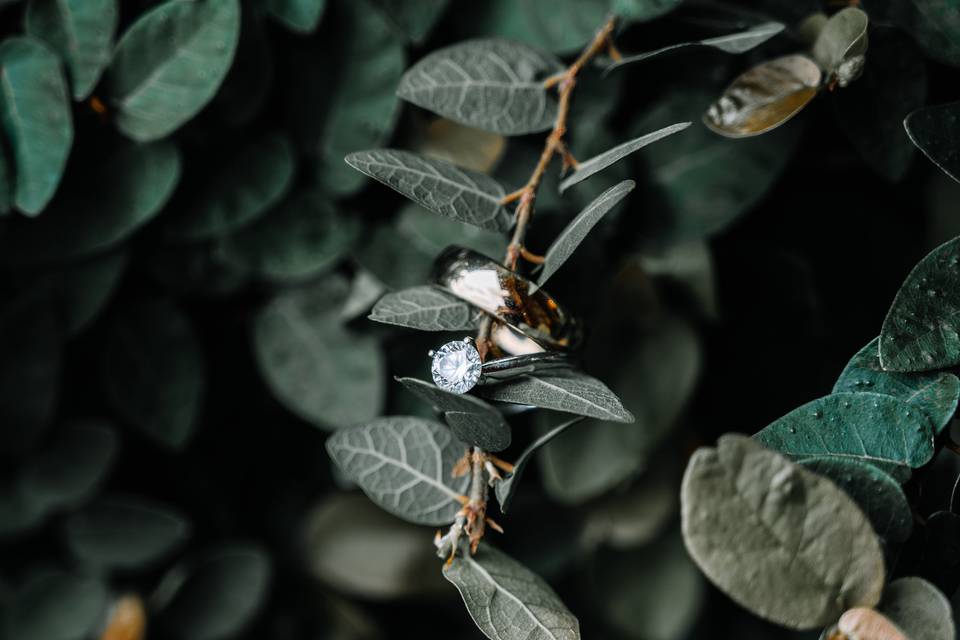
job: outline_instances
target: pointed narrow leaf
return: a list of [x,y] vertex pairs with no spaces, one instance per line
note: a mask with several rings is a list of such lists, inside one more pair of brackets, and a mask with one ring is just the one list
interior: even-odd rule
[[923,152],[929,159],[954,180],[960,182],[960,155],[956,151],[955,141],[960,137],[960,102],[924,107],[909,114],[904,121],[904,126],[913,144]]
[[633,190],[635,183],[631,180],[625,180],[606,190],[584,208],[559,235],[549,248],[545,255],[542,270],[538,278],[538,285],[543,286],[551,276],[563,265],[602,217],[611,210]]
[[885,371],[914,372],[941,369],[960,364],[960,323],[956,322],[960,314],[960,236],[934,249],[915,266],[901,286],[882,325],[879,352],[880,363]]
[[437,411],[441,412],[456,437],[466,445],[476,446],[489,451],[499,451],[507,448],[510,444],[512,435],[510,428],[498,410],[472,395],[450,393],[424,381],[412,378],[398,378],[397,380],[407,388],[432,404]]
[[328,0],[264,0],[263,7],[267,14],[292,31],[303,34],[311,33],[317,28],[326,6]]
[[438,423],[414,417],[393,416],[374,419],[368,424],[338,431],[328,439],[326,445],[329,455],[348,478],[359,485],[368,496],[383,509],[413,523],[438,526],[451,523],[461,507],[460,498],[467,490],[470,477],[452,478],[453,466],[466,450],[466,446],[455,440],[448,429]]
[[528,405],[612,421],[629,423],[634,421],[633,415],[623,407],[619,399],[600,381],[581,372],[572,371],[562,373],[526,375],[501,383],[476,387],[474,391],[478,395],[489,400]]
[[56,51],[68,68],[74,100],[83,100],[92,92],[102,72],[109,62],[113,53],[113,41],[118,19],[117,0],[30,0],[26,10],[25,25],[27,33],[44,41]]
[[835,393],[805,404],[772,423],[754,436],[763,445],[793,457],[825,456],[843,459],[853,459],[874,465],[902,482],[909,477],[911,468],[917,468],[929,461],[934,452],[933,431],[926,416],[920,411],[892,396],[870,393]]
[[444,577],[458,589],[474,622],[490,640],[580,640],[579,622],[543,580],[512,558],[485,543],[481,545],[475,555],[464,552],[443,568]]
[[459,168],[447,162],[399,150],[384,149],[352,153],[344,159],[350,166],[388,186],[434,213],[477,226],[497,231],[505,231],[512,225],[512,215],[501,202],[505,194],[503,187],[490,177],[474,171]]
[[14,185],[13,204],[22,212],[31,216],[39,214],[47,205],[57,189],[73,142],[73,128],[68,91],[57,56],[42,41],[29,37],[11,37],[0,43],[0,122],[11,149],[14,162]]
[[623,66],[648,59],[670,51],[693,46],[705,46],[715,48],[728,53],[735,54],[743,53],[760,45],[779,33],[786,27],[782,24],[775,21],[754,26],[745,31],[727,35],[671,45],[652,51],[626,56],[608,66],[606,72],[612,71]]
[[955,640],[956,632],[951,603],[939,589],[922,578],[912,576],[900,578],[891,582],[885,591],[879,610],[891,621],[899,627],[910,640]]
[[874,606],[879,600],[884,584],[884,561],[879,540],[857,505],[831,482],[805,470],[743,435],[722,435],[716,448],[697,449],[688,465],[681,488],[683,534],[688,551],[709,579],[738,603],[767,620],[797,629],[807,629],[830,624],[852,606]]
[[575,171],[561,182],[559,187],[561,194],[568,188],[586,179],[608,167],[630,154],[650,144],[689,127],[691,122],[684,122],[671,125],[621,144],[587,160],[579,163]]
[[929,417],[935,432],[939,433],[948,426],[957,409],[960,398],[960,379],[951,373],[941,372],[926,374],[905,374],[883,371],[880,365],[879,350],[879,338],[875,338],[852,357],[834,385],[833,392],[870,392],[893,396],[915,406]]
[[239,37],[240,25],[240,11],[238,0],[167,0],[144,14],[127,30],[118,43],[107,74],[108,91],[117,126],[124,134],[139,142],[158,139],[171,133],[193,117],[211,100],[230,67]]
[[538,450],[570,427],[582,421],[584,417],[577,417],[561,424],[539,437],[526,447],[514,463],[514,470],[506,475],[494,485],[497,499],[502,513],[506,513],[516,490],[516,484],[521,478],[526,466]]
[[406,72],[397,91],[401,98],[459,123],[505,135],[518,135],[543,131],[552,127],[556,115],[556,102],[549,97],[543,81],[550,75],[562,71],[562,65],[554,57],[517,42],[497,39],[479,39],[465,42],[438,50],[428,55]]
[[428,331],[470,331],[476,327],[478,312],[468,304],[444,290],[431,286],[421,286],[388,293],[378,300],[371,311],[369,319],[378,322]]

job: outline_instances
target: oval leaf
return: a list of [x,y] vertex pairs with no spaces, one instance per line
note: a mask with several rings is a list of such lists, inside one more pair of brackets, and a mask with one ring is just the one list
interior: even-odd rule
[[359,486],[374,502],[387,511],[413,523],[438,526],[451,523],[460,509],[462,495],[467,489],[469,477],[452,478],[452,472],[455,464],[467,449],[465,445],[456,441],[445,427],[437,423],[414,417],[394,416],[379,418],[367,424],[340,431],[328,438],[326,445],[328,453],[344,474]]
[[960,136],[960,102],[921,108],[909,114],[904,121],[904,126],[913,144],[923,152],[929,159],[954,180],[960,182],[960,153],[957,153],[954,141]]
[[736,79],[704,115],[704,123],[715,132],[727,137],[738,138],[763,134],[783,124],[799,112],[817,95],[822,73],[816,63],[803,55],[791,55],[763,63],[749,70]]
[[289,29],[297,33],[305,34],[313,32],[319,23],[328,0],[264,0],[263,7],[267,14]]
[[68,93],[57,56],[39,40],[28,37],[10,37],[0,43],[0,77],[2,84],[0,95],[0,122],[12,151],[15,168],[13,203],[20,211],[31,216],[38,214],[47,206],[60,183],[73,140],[73,128]]
[[562,65],[553,57],[520,43],[497,39],[479,39],[461,43],[435,51],[421,60],[404,74],[396,94],[406,100],[459,123],[505,135],[518,135],[543,131],[551,127],[556,117],[556,104],[549,96],[543,81],[549,76],[562,70]]
[[458,589],[473,620],[480,630],[492,640],[580,640],[579,622],[544,581],[521,564],[488,544],[482,544],[474,556],[464,552],[443,568],[444,577]]
[[891,582],[885,591],[879,610],[903,631],[910,640],[955,640],[956,634],[951,603],[936,587],[920,577],[903,577]]
[[230,67],[239,37],[240,25],[240,11],[238,0],[168,0],[144,14],[127,30],[118,43],[107,74],[108,91],[117,126],[124,134],[137,141],[155,140],[171,133],[193,117],[211,100]]
[[709,578],[731,598],[754,613],[773,622],[800,629],[829,625],[851,606],[874,606],[879,600],[884,584],[884,562],[880,544],[868,521],[856,504],[831,482],[809,472],[742,435],[722,435],[716,449],[702,447],[691,457],[681,489],[683,535],[691,556]]
[[512,435],[510,428],[499,411],[481,400],[471,395],[450,393],[424,381],[412,378],[396,378],[407,388],[432,404],[435,409],[443,415],[457,439],[469,446],[475,446],[490,451],[500,451],[510,446]]
[[926,415],[894,397],[872,393],[838,393],[817,399],[798,408],[772,423],[754,436],[763,445],[794,457],[821,456],[856,460],[877,466],[901,482],[909,478],[910,470],[921,466],[930,460],[934,451],[933,434]]
[[389,293],[380,298],[374,306],[369,317],[373,321],[428,331],[470,331],[476,328],[479,313],[468,304],[442,289],[432,286],[420,286]]
[[107,607],[107,595],[105,585],[95,578],[78,576],[59,572],[41,573],[29,580],[15,596],[5,617],[7,637],[23,640],[81,640],[94,633],[96,625],[101,621]]
[[901,286],[882,325],[879,350],[880,362],[884,370],[903,372],[936,370],[960,364],[960,326],[956,321],[960,308],[960,236],[934,249],[915,266]]
[[581,372],[569,372],[533,375],[524,375],[498,384],[478,386],[474,390],[477,395],[490,400],[528,405],[612,421],[629,423],[634,421],[633,415],[625,409],[616,395],[600,381]]
[[814,44],[812,54],[815,60],[826,73],[833,74],[846,62],[857,56],[863,56],[867,49],[867,29],[869,20],[865,12],[855,7],[847,7],[831,16],[822,29]]

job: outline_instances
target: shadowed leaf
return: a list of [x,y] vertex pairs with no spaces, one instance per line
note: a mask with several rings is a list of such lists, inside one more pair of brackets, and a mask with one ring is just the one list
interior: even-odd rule
[[833,14],[823,27],[813,46],[812,54],[814,59],[827,74],[837,74],[842,87],[846,85],[841,69],[844,64],[858,56],[866,54],[868,41],[867,35],[868,15],[858,8],[851,6]]
[[98,578],[81,576],[55,571],[44,571],[29,579],[12,598],[6,618],[6,631],[9,636],[21,640],[78,640],[94,633],[106,610],[107,604],[107,593],[105,585]]
[[924,107],[909,114],[904,121],[904,126],[913,144],[923,152],[929,159],[954,180],[960,182],[960,153],[957,149],[955,142],[960,134],[960,102]]
[[292,31],[304,34],[313,32],[317,28],[328,0],[264,0],[263,7],[267,14]]
[[891,582],[885,591],[879,609],[886,617],[900,628],[910,640],[954,640],[956,633],[951,603],[934,585],[919,577],[903,577]]
[[577,417],[561,424],[537,438],[523,450],[514,463],[514,470],[506,475],[494,485],[496,495],[502,513],[506,513],[517,487],[513,484],[519,481],[527,465],[538,450],[570,427],[582,421],[584,417]]
[[602,419],[628,423],[634,420],[633,415],[625,409],[618,398],[600,381],[580,372],[572,371],[561,373],[526,375],[497,384],[479,386],[475,388],[475,393],[484,398],[496,401],[528,405]]
[[489,451],[499,451],[507,448],[510,444],[512,435],[510,428],[498,410],[472,395],[451,393],[443,390],[430,383],[412,378],[398,378],[399,382],[407,388],[432,404],[435,409],[443,415],[457,439],[469,446],[476,446]]

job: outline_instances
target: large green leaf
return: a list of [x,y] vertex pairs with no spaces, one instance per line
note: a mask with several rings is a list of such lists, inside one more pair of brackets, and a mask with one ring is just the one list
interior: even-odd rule
[[284,135],[272,132],[247,145],[219,171],[205,186],[197,198],[178,215],[165,219],[164,234],[166,238],[177,241],[195,241],[223,236],[234,232],[261,216],[271,207],[280,201],[292,185],[295,169],[295,159],[292,145]]
[[377,301],[372,310],[369,318],[374,321],[428,331],[469,331],[476,328],[478,320],[478,312],[468,304],[442,289],[432,286],[419,286],[385,294]]
[[345,158],[347,164],[393,189],[434,213],[477,226],[497,231],[507,231],[512,221],[512,216],[502,202],[505,195],[503,187],[490,177],[475,171],[460,168],[447,162],[399,150],[384,149],[352,153]]
[[396,94],[402,98],[459,123],[505,135],[521,135],[550,129],[556,116],[556,104],[549,96],[543,82],[546,77],[561,70],[561,66],[556,59],[519,43],[496,39],[482,39],[464,42],[432,52],[405,73]]
[[298,33],[310,33],[314,31],[319,23],[328,0],[265,0],[262,4],[266,13],[291,30]]
[[6,637],[21,640],[83,640],[95,632],[106,611],[107,605],[107,593],[105,585],[98,579],[54,571],[43,571],[32,577],[20,588],[14,597],[5,620]]
[[55,200],[43,216],[9,228],[7,233],[0,235],[0,262],[10,266],[31,266],[67,260],[105,251],[123,241],[157,214],[170,197],[180,178],[181,160],[177,149],[170,141],[144,145],[125,145],[92,170],[92,175],[84,181],[71,182]]
[[852,357],[834,385],[833,392],[870,392],[893,396],[915,406],[930,418],[933,429],[939,433],[948,426],[957,408],[960,397],[960,380],[954,374],[943,372],[924,374],[908,374],[883,371],[880,364],[879,349],[879,338],[875,338]]
[[73,127],[67,88],[57,56],[39,40],[29,37],[11,37],[0,43],[0,122],[13,153],[15,168],[13,203],[23,213],[33,216],[42,212],[53,196],[60,182],[73,141]]
[[960,182],[960,157],[955,150],[955,142],[960,134],[960,102],[931,106],[918,109],[909,114],[904,121],[904,127],[914,145],[942,170],[953,179]]
[[926,416],[920,411],[895,397],[873,393],[858,392],[832,394],[807,403],[775,421],[754,436],[763,445],[793,457],[825,456],[843,459],[853,459],[874,465],[901,481],[908,479],[912,468],[917,468],[928,462],[934,453],[933,430]]
[[140,17],[124,34],[118,43],[107,72],[108,94],[118,128],[129,137],[138,141],[154,140],[168,135],[192,118],[212,99],[231,65],[239,37],[240,25],[240,8],[237,0],[167,0]]
[[891,582],[885,591],[879,609],[886,617],[900,628],[910,640],[954,640],[956,633],[951,603],[936,587],[920,577],[900,577]]
[[960,326],[957,322],[960,311],[960,236],[939,246],[922,259],[909,274],[899,290],[884,320],[880,334],[879,357],[883,370],[903,372],[935,370],[960,364]]
[[318,427],[332,429],[367,421],[379,414],[384,402],[386,373],[383,354],[373,337],[358,334],[342,326],[338,314],[342,299],[331,293],[329,283],[321,281],[300,289],[292,289],[274,298],[257,316],[253,329],[254,352],[260,372],[275,397],[292,412]]
[[338,431],[326,441],[327,451],[345,475],[360,486],[370,499],[387,511],[414,523],[439,526],[451,523],[462,505],[460,499],[467,489],[470,477],[452,478],[453,466],[467,449],[465,445],[457,441],[446,427],[435,422],[413,417],[391,416],[376,419],[366,424]]
[[83,100],[92,92],[104,69],[109,64],[113,51],[113,41],[118,19],[117,0],[30,0],[26,9],[25,27],[28,34],[43,40],[56,51],[65,64],[69,73],[74,100]]
[[462,24],[469,25],[471,33],[495,35],[561,54],[572,54],[586,46],[608,18],[611,10],[611,0],[489,0],[483,3],[477,3],[472,10],[461,18]]
[[435,409],[442,414],[457,439],[466,445],[473,446],[489,451],[500,451],[510,446],[512,435],[510,428],[498,410],[472,395],[456,394],[442,390],[434,385],[414,378],[398,378],[398,382],[432,404]]
[[513,471],[508,473],[494,485],[495,489],[495,494],[500,505],[501,512],[506,513],[517,487],[515,483],[519,482],[527,465],[538,450],[570,427],[583,420],[583,417],[577,417],[566,421],[548,431],[536,439],[523,450],[514,463]]
[[[813,46],[812,55],[814,59],[826,74],[836,74],[841,86],[846,86],[851,78],[846,78],[842,67],[846,63],[856,63],[852,58],[861,57],[867,52],[867,29],[869,21],[866,13],[857,7],[849,6],[832,15],[822,28]],[[877,64],[872,59],[870,64]]]
[[879,540],[857,505],[831,482],[805,470],[746,437],[735,435],[721,436],[717,448],[700,448],[691,458],[684,477],[681,494],[683,535],[691,556],[709,578],[732,599],[760,617],[791,628],[808,629],[832,623],[846,610],[855,606],[873,606],[879,601],[884,584],[884,562]]
[[443,575],[458,589],[473,620],[484,634],[492,640],[580,640],[579,622],[560,600],[554,591],[540,578],[521,564],[488,544],[482,544],[475,555],[464,552],[443,568]]
[[525,375],[496,384],[475,387],[476,394],[487,399],[503,402],[528,405],[617,422],[629,423],[634,421],[634,416],[624,408],[617,396],[600,381],[581,372],[571,371],[567,372],[547,372],[536,375]]
[[157,443],[175,450],[185,446],[197,425],[206,385],[204,361],[199,341],[188,318],[168,299],[150,299],[124,306],[114,319],[108,340],[102,351],[102,379],[107,400],[122,419]]

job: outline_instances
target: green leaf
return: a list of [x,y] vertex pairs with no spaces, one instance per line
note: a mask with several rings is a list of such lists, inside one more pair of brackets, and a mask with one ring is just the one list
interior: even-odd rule
[[0,142],[0,218],[10,212],[13,203],[15,187],[14,180],[14,169],[11,164],[11,160],[7,156],[7,150],[1,139]]
[[477,3],[469,13],[461,13],[459,23],[469,26],[471,33],[490,34],[545,49],[558,54],[574,54],[589,44],[598,29],[602,27],[610,12],[611,0],[489,0],[483,3]]
[[126,145],[111,155],[104,163],[93,168],[93,175],[86,180],[69,184],[41,217],[10,228],[6,234],[0,235],[0,261],[8,266],[25,267],[64,261],[106,251],[126,239],[157,214],[170,197],[180,178],[181,162],[180,155],[173,143],[162,142],[146,145]]
[[512,436],[510,428],[498,410],[472,395],[450,393],[424,381],[412,378],[396,378],[406,388],[432,404],[435,409],[443,415],[457,439],[466,445],[473,446],[489,451],[500,451],[510,446]]
[[355,218],[340,215],[334,206],[321,194],[305,192],[293,196],[256,222],[234,234],[222,239],[217,250],[217,257],[230,265],[264,279],[283,282],[300,281],[316,276],[334,267],[352,248],[361,231],[360,225]]
[[275,71],[273,50],[265,32],[264,19],[254,12],[247,12],[242,18],[241,31],[233,63],[210,105],[211,117],[228,126],[238,126],[247,124],[260,113],[269,96],[274,84]]
[[196,115],[213,97],[227,73],[232,62],[240,32],[240,11],[238,0],[167,0],[142,16],[127,30],[118,43],[107,73],[108,93],[117,126],[125,135],[139,142],[154,140],[170,134]]
[[500,233],[460,222],[446,217],[440,218],[417,204],[410,202],[404,204],[397,216],[394,233],[402,237],[405,242],[432,259],[452,244],[471,248],[485,255],[502,255],[506,249],[507,239]]
[[464,552],[443,568],[443,574],[459,591],[474,623],[490,640],[580,640],[579,622],[560,600],[556,594],[543,580],[512,558],[487,544],[482,544],[474,555]]
[[67,544],[73,555],[84,565],[108,569],[137,569],[153,564],[183,544],[190,535],[190,525],[183,515],[167,507],[139,499],[121,498],[105,498],[97,501],[67,518],[64,528]]
[[374,306],[369,318],[374,321],[428,331],[469,331],[477,328],[478,312],[469,305],[442,289],[432,286],[420,286],[389,293],[380,298]]
[[268,598],[272,572],[271,560],[265,551],[257,545],[233,544],[209,551],[192,563],[175,567],[166,577],[158,590],[163,592],[166,585],[176,590],[171,599],[159,613],[159,626],[169,630],[177,637],[193,640],[219,640],[237,635],[249,624]]
[[397,90],[399,97],[461,124],[505,135],[519,135],[543,131],[551,128],[556,117],[556,103],[549,97],[543,81],[550,75],[563,70],[555,58],[519,43],[496,39],[480,39],[465,42],[435,51],[424,58],[405,73]]
[[879,338],[875,338],[852,357],[834,385],[833,392],[860,392],[864,391],[893,396],[914,406],[930,418],[931,425],[936,433],[942,432],[949,424],[957,408],[960,397],[960,380],[953,374],[944,372],[925,374],[904,374],[883,371],[880,366],[879,349]]
[[902,577],[891,582],[885,590],[879,611],[900,628],[910,640],[954,640],[956,633],[951,603],[936,587],[920,577]]
[[48,204],[60,183],[73,140],[73,129],[67,88],[57,56],[41,41],[28,37],[10,37],[0,43],[0,123],[12,150],[15,167],[13,203],[19,210],[30,216],[38,215]]
[[466,450],[466,446],[453,438],[448,429],[435,422],[413,417],[392,416],[378,418],[367,424],[339,431],[328,438],[326,445],[329,455],[348,478],[359,485],[366,495],[383,509],[412,523],[438,526],[451,523],[461,507],[460,497],[467,491],[469,477],[452,478],[453,467]]
[[292,146],[284,134],[270,133],[244,147],[233,159],[208,182],[194,202],[185,208],[182,214],[165,219],[164,236],[168,240],[192,242],[224,236],[234,232],[260,217],[283,198],[292,185],[296,162]]
[[[863,56],[867,50],[867,29],[869,21],[866,13],[851,5],[832,15],[822,29],[814,44],[812,52],[814,59],[827,74],[837,74],[842,65],[857,56]],[[844,86],[842,74],[840,74],[841,85]]]
[[915,266],[899,289],[883,323],[880,336],[879,357],[883,370],[903,372],[936,370],[960,364],[960,329],[955,320],[960,311],[960,236],[943,244],[932,251]]
[[512,225],[512,215],[502,203],[505,193],[504,188],[488,176],[438,160],[399,150],[384,149],[352,153],[345,158],[348,165],[388,186],[434,213],[480,227],[497,231],[505,231]]
[[614,62],[607,67],[606,71],[609,72],[629,64],[645,60],[667,52],[693,46],[708,46],[732,54],[740,54],[757,47],[784,30],[785,26],[778,22],[769,22],[753,26],[745,31],[726,35],[671,45],[655,50],[638,54],[628,55]]
[[26,33],[46,42],[63,60],[69,73],[74,99],[79,101],[89,97],[105,67],[109,64],[113,51],[113,41],[118,19],[117,0],[30,0],[27,6],[25,20]]
[[586,508],[585,521],[581,536],[583,546],[589,550],[604,548],[628,550],[646,546],[654,542],[677,517],[679,510],[679,493],[680,475],[676,470],[676,460],[658,458],[651,469],[644,473],[623,490],[615,491],[592,502]]
[[102,379],[107,401],[124,420],[155,442],[171,449],[178,450],[185,446],[197,425],[206,384],[204,361],[199,341],[187,317],[168,299],[151,299],[125,305],[115,318],[102,354]]
[[630,154],[650,144],[687,128],[692,123],[686,122],[671,125],[621,144],[587,160],[579,163],[575,171],[563,180],[560,184],[561,193],[570,187],[586,179],[608,167]]
[[385,286],[374,275],[362,268],[357,268],[351,282],[349,295],[344,302],[340,311],[340,318],[345,322],[351,321],[370,311],[375,304],[385,293]]
[[572,371],[568,372],[533,375],[524,375],[501,383],[476,387],[475,392],[483,398],[503,402],[528,405],[591,417],[618,422],[629,423],[634,421],[634,416],[624,408],[619,399],[602,382],[581,372]]
[[262,4],[265,12],[285,27],[295,32],[304,34],[311,33],[317,28],[326,6],[328,0],[267,0]]
[[960,156],[957,152],[954,142],[960,134],[960,102],[931,106],[918,109],[909,114],[904,121],[904,127],[913,144],[923,152],[929,159],[954,180],[960,182]]
[[790,628],[809,629],[832,623],[847,609],[857,606],[873,606],[879,601],[884,584],[884,561],[879,540],[857,505],[831,482],[805,470],[743,435],[725,435],[719,439],[717,448],[699,448],[690,459],[681,489],[683,534],[688,551],[709,579],[732,599],[760,617]]
[[960,15],[953,0],[869,0],[863,3],[865,9],[875,22],[887,22],[895,24],[908,32],[928,55],[943,63],[955,66],[960,65]]
[[515,482],[519,482],[528,463],[539,449],[572,426],[582,421],[584,417],[578,417],[569,420],[553,428],[536,439],[524,449],[514,463],[514,468],[512,472],[508,473],[494,485],[496,495],[502,513],[506,513],[516,490]]
[[415,44],[421,44],[442,16],[448,5],[450,0],[424,0],[414,3],[407,2],[403,0],[374,0],[374,5],[385,14],[388,18],[409,41]]
[[543,286],[547,281],[566,261],[570,257],[596,224],[634,189],[635,183],[631,180],[625,180],[604,191],[591,202],[568,224],[551,245],[545,255],[542,270],[538,277],[538,285]]
[[253,329],[254,352],[260,372],[274,396],[290,411],[320,428],[335,429],[370,420],[379,414],[384,403],[386,375],[384,357],[377,342],[372,337],[359,334],[342,326],[339,319],[339,306],[347,293],[331,294],[330,282],[322,280],[302,288],[289,290],[275,297],[256,317]]
[[861,509],[870,521],[874,531],[890,545],[896,545],[908,540],[913,528],[913,516],[909,503],[900,486],[893,478],[874,466],[857,460],[826,457],[813,457],[801,460],[800,464],[811,471],[829,479],[848,494]]
[[152,248],[144,264],[153,278],[172,295],[180,296],[184,295],[221,297],[235,293],[249,282],[246,274],[217,258],[214,242],[202,242],[194,244],[174,245],[160,245]]
[[16,594],[5,617],[7,637],[19,640],[82,640],[95,632],[107,609],[107,594],[105,586],[100,580],[56,571],[41,572],[29,580]]
[[814,400],[794,410],[772,423],[754,436],[763,445],[793,457],[822,456],[845,459],[853,459],[873,465],[888,473],[901,482],[909,477],[911,468],[918,468],[930,460],[934,452],[933,434],[927,416],[895,397],[873,393],[859,392],[855,393],[837,393]]
[[627,21],[645,22],[657,18],[674,10],[681,4],[682,0],[613,0],[612,13]]

